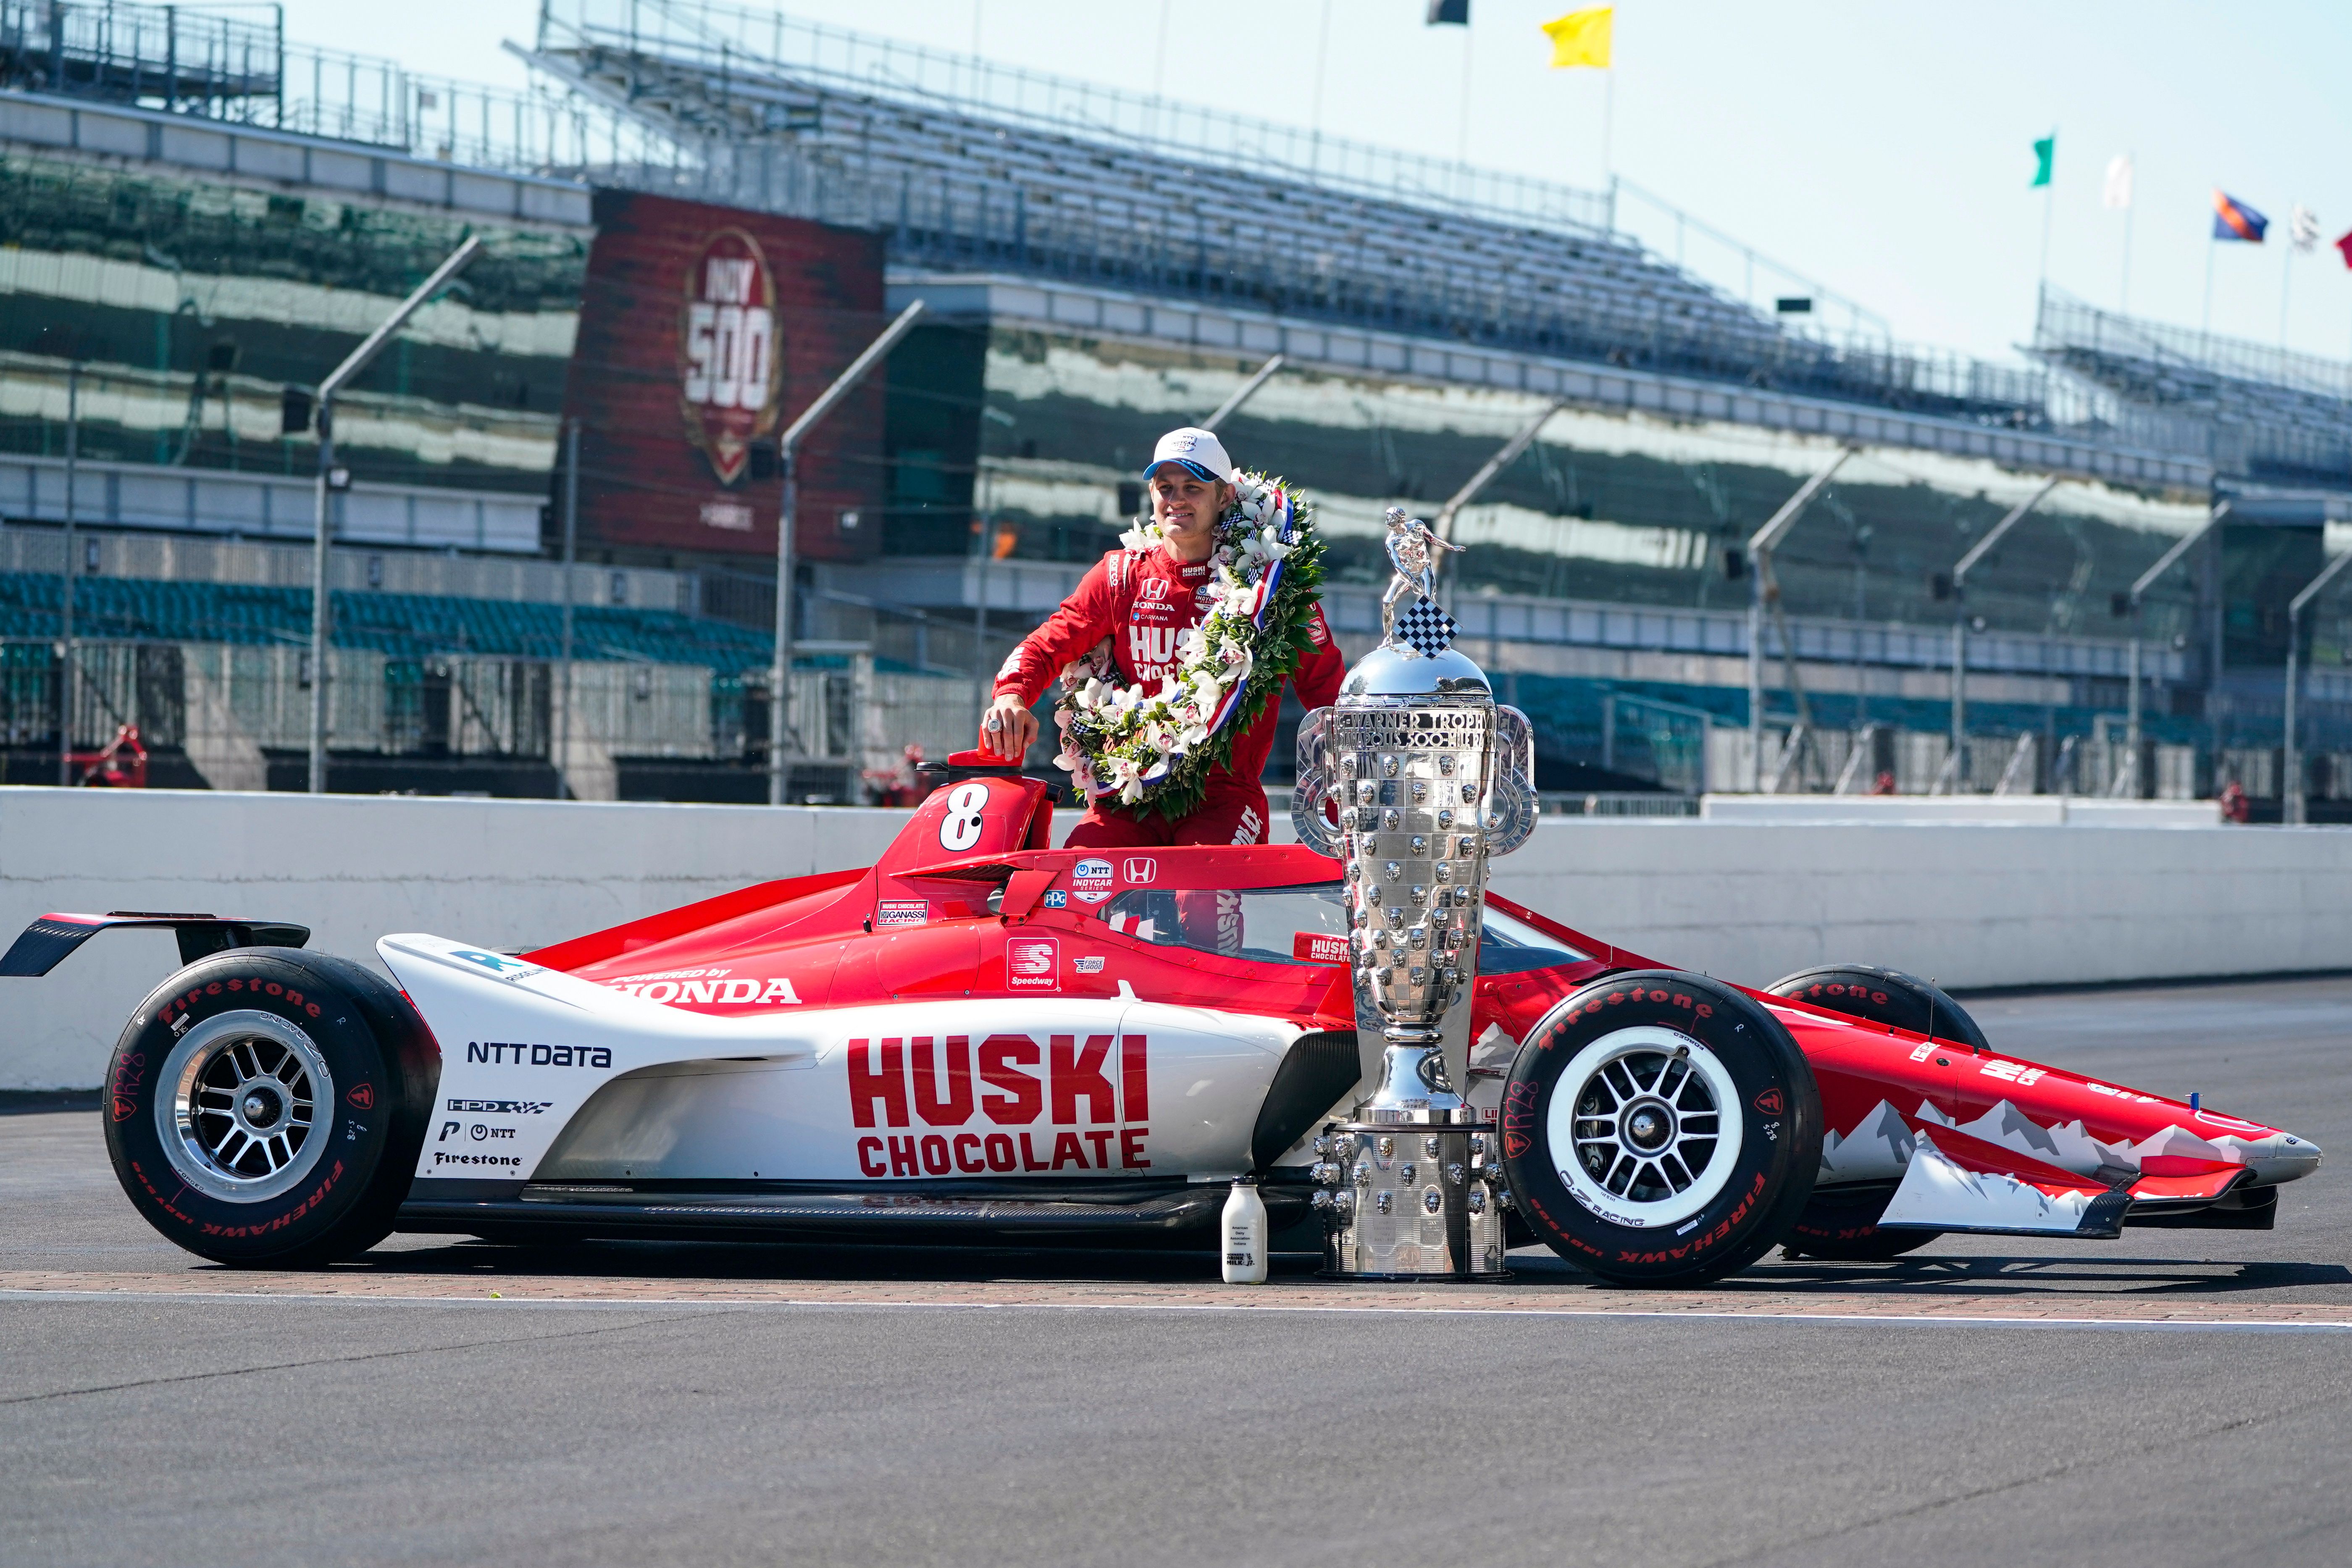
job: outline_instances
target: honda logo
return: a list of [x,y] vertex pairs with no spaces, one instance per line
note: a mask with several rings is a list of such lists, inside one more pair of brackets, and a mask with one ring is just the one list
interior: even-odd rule
[[1130,884],[1141,885],[1154,882],[1157,875],[1156,860],[1150,858],[1130,857],[1124,861],[1122,869],[1124,879]]
[[1166,599],[1169,585],[1166,580],[1161,578],[1147,578],[1138,584],[1138,597],[1150,601],[1161,601]]

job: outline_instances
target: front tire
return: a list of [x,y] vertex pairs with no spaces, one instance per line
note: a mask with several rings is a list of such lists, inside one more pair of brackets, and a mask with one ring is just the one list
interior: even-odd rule
[[191,1252],[232,1267],[317,1268],[365,1251],[388,1234],[409,1186],[426,1131],[439,1069],[437,1047],[415,1010],[387,981],[349,960],[293,950],[245,948],[207,958],[181,971],[144,1001],[123,1032],[110,1067],[105,1128],[109,1154],[128,1197],[162,1235]]
[[1506,1163],[1517,1208],[1531,1229],[1566,1260],[1619,1284],[1659,1286],[1706,1282],[1748,1267],[1781,1238],[1810,1199],[1822,1135],[1818,1093],[1810,1067],[1790,1032],[1748,994],[1712,980],[1679,972],[1650,971],[1611,976],[1571,994],[1529,1032],[1506,1084],[1501,1122]]

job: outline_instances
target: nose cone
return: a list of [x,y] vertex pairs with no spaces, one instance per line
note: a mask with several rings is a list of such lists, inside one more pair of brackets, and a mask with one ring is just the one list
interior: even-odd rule
[[2281,1131],[2245,1142],[2246,1163],[2254,1173],[2255,1184],[2273,1184],[2301,1178],[2316,1169],[2323,1160],[2319,1147],[2307,1140]]

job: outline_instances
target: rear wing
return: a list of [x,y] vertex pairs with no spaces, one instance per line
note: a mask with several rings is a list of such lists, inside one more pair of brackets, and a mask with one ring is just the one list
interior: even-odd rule
[[250,946],[300,948],[308,942],[311,929],[299,924],[194,913],[125,910],[103,914],[50,913],[35,920],[0,958],[0,976],[37,977],[46,974],[92,936],[110,928],[170,928],[176,935],[182,963],[190,963],[213,953]]

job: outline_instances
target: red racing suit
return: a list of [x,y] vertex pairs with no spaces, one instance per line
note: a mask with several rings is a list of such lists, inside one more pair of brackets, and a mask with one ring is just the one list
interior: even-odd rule
[[[1110,636],[1121,681],[1152,690],[1177,668],[1177,633],[1200,624],[1208,606],[1194,606],[1195,589],[1210,581],[1213,566],[1181,564],[1157,544],[1147,551],[1117,550],[1103,556],[1059,608],[1016,647],[998,673],[993,691],[1032,706],[1066,666]],[[1194,812],[1176,821],[1119,809],[1109,796],[1093,803],[1066,841],[1071,847],[1118,847],[1192,844],[1262,844],[1267,841],[1267,807],[1261,777],[1278,727],[1278,703],[1270,700],[1252,728],[1235,738],[1228,761],[1208,775],[1203,801]],[[1318,604],[1307,627],[1312,644],[1289,679],[1308,710],[1333,703],[1346,667]]]

